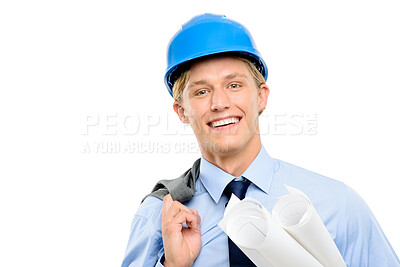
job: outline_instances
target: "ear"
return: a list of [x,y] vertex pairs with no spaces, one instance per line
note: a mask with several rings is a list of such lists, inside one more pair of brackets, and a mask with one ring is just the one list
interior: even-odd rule
[[173,104],[173,108],[175,112],[178,116],[181,122],[184,123],[189,123],[187,117],[185,115],[185,111],[183,107],[184,106],[181,106],[176,100]]
[[264,83],[260,85],[260,88],[258,94],[258,110],[260,111],[265,109],[266,107],[269,94],[270,90],[268,86]]

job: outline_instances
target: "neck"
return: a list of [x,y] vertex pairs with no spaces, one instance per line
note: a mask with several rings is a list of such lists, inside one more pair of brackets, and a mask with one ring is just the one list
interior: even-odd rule
[[215,153],[208,151],[201,151],[204,158],[211,163],[216,166],[235,177],[241,176],[255,159],[260,151],[261,147],[261,142],[260,138],[255,138],[252,143],[253,144],[249,144],[244,148],[234,149],[230,149],[224,152]]

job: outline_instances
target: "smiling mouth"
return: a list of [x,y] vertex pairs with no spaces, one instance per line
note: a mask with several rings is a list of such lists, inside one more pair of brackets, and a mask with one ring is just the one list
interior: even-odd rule
[[207,124],[211,127],[216,128],[238,123],[240,120],[240,118],[236,117],[230,117],[232,118],[220,119],[222,120],[213,121]]

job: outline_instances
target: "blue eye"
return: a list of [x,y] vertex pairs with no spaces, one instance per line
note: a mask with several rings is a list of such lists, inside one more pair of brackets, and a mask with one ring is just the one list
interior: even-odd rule
[[238,84],[231,84],[230,83],[229,88],[235,89],[240,87],[240,85]]
[[194,95],[203,95],[207,93],[207,90],[201,90],[195,93],[197,94]]

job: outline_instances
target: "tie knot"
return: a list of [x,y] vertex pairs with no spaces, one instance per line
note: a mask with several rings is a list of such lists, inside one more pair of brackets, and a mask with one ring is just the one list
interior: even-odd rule
[[246,192],[248,188],[251,183],[249,180],[245,179],[244,181],[231,181],[226,187],[224,191],[224,194],[230,199],[232,193],[235,194],[241,201],[245,196]]

